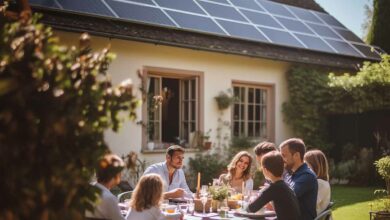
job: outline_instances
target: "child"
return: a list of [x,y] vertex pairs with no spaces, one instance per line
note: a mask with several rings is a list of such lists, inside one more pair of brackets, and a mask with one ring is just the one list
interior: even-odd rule
[[163,198],[163,182],[160,176],[156,174],[147,174],[142,176],[137,185],[133,193],[131,202],[129,212],[127,216],[127,220],[162,220],[167,218],[162,212],[159,207],[161,202]]
[[271,181],[271,184],[266,188],[263,191],[257,199],[256,199],[248,206],[247,211],[250,212],[256,212],[269,202],[271,201],[274,203],[274,207],[278,220],[301,220],[299,205],[296,197],[294,193],[287,184],[283,181],[282,176],[284,169],[284,162],[282,157],[280,153],[275,151],[271,152],[267,153],[262,157],[261,164],[263,169],[263,173],[266,178]]

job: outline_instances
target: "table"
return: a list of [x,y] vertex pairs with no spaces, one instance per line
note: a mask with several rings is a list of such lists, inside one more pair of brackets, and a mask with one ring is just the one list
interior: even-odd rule
[[237,216],[233,213],[235,213],[235,211],[229,211],[228,213],[228,217],[226,218],[222,218],[216,213],[209,213],[205,215],[207,216],[202,216],[202,213],[197,213],[196,211],[193,215],[187,214],[184,216],[184,220],[225,220],[229,219],[234,220],[244,220],[253,219],[272,220],[276,220],[276,216],[275,215],[267,217],[260,217],[252,218]]

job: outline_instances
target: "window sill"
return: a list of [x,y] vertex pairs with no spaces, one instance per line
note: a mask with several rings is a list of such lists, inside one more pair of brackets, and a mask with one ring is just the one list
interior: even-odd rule
[[[164,154],[166,153],[166,149],[161,149],[151,150],[145,149],[141,149],[141,153],[144,154],[160,154],[164,153]],[[200,149],[196,148],[185,148],[185,152],[187,153],[191,153],[200,152]]]

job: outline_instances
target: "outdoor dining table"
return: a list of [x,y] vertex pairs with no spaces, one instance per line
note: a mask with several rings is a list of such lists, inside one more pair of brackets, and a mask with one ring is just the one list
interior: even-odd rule
[[194,212],[193,214],[188,214],[184,215],[184,220],[230,220],[246,220],[250,219],[269,220],[276,220],[276,216],[274,214],[268,215],[270,214],[259,215],[250,217],[240,216],[234,213],[237,212],[233,210],[228,212],[228,216],[224,218],[222,218],[217,214],[219,213],[208,213],[204,215],[201,213]]

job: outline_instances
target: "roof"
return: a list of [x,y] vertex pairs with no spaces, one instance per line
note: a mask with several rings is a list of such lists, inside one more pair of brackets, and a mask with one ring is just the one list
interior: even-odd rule
[[[41,0],[30,0],[34,9],[44,14],[44,22],[58,29],[69,31],[88,32],[96,35],[189,48],[293,62],[313,64],[351,69],[356,69],[357,65],[365,60],[380,60],[379,56],[334,18],[326,13],[298,8],[264,0],[200,0],[129,0],[84,0],[82,4],[75,0],[58,0],[54,2]],[[309,7],[320,7],[316,4]]]

